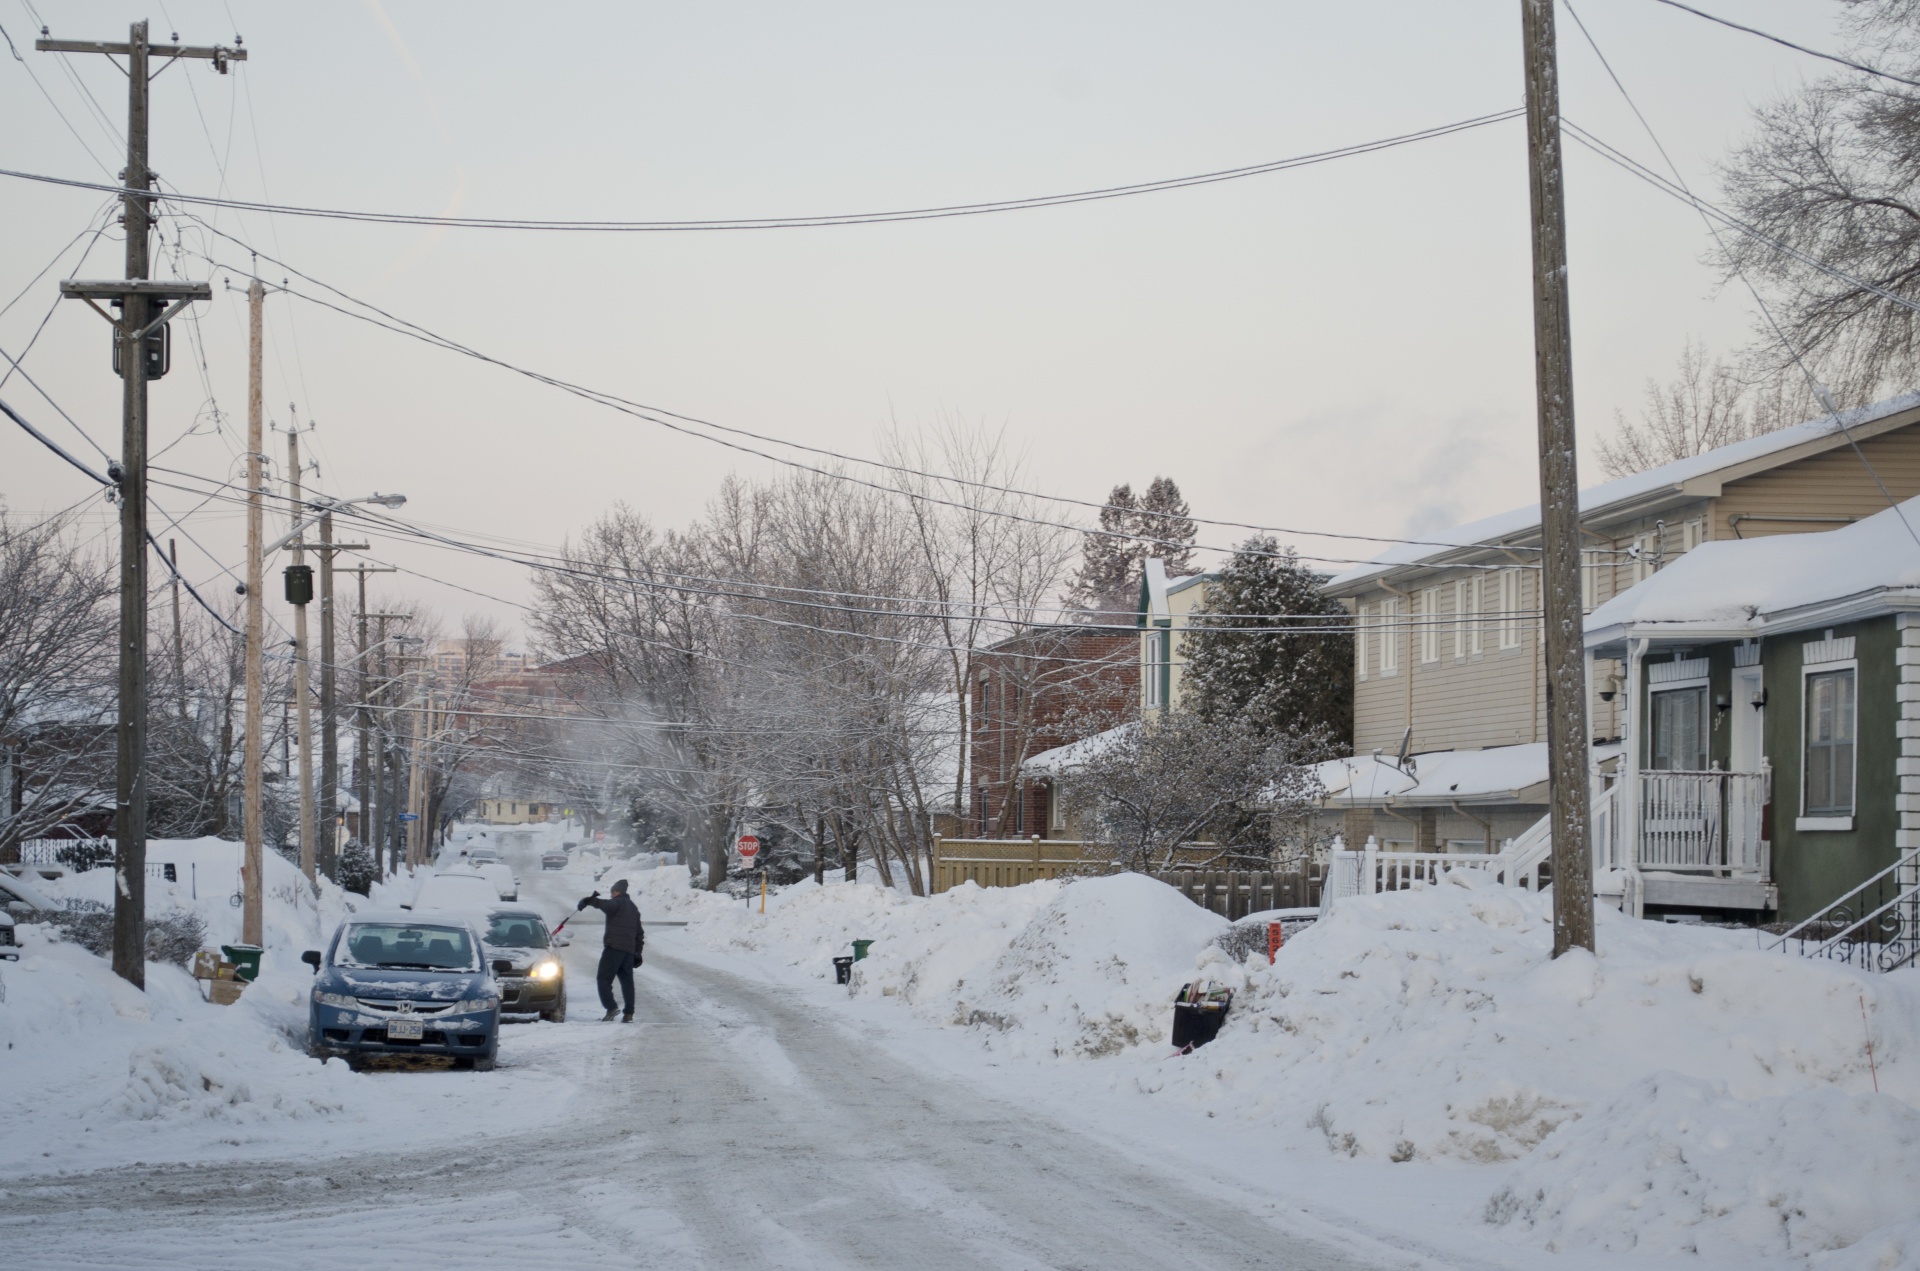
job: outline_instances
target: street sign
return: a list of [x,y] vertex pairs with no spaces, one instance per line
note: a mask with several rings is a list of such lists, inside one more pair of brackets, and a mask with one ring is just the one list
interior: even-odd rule
[[417,814],[407,813],[400,813],[398,816],[399,821],[408,822],[416,821],[418,818]]
[[758,853],[760,846],[760,841],[755,835],[743,835],[738,839],[737,846],[740,855],[748,861],[752,861]]

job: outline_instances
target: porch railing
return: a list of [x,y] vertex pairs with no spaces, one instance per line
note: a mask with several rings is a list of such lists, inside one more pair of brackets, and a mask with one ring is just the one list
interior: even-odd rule
[[1769,862],[1761,829],[1770,780],[1770,772],[1684,771],[1641,771],[1639,778],[1637,866],[1646,871],[1767,875]]
[[1812,916],[1789,929],[1768,947],[1773,950],[1831,959],[1872,971],[1892,971],[1920,963],[1920,848],[1904,852],[1896,862]]

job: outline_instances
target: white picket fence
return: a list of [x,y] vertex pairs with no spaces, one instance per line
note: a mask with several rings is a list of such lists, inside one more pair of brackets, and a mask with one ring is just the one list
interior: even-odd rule
[[1501,884],[1538,891],[1543,869],[1550,853],[1550,818],[1544,816],[1518,838],[1507,840],[1497,854],[1390,851],[1382,848],[1371,835],[1360,849],[1349,848],[1338,837],[1329,858],[1320,904],[1323,917],[1341,897],[1409,889],[1415,883],[1435,884],[1450,870],[1466,869],[1484,871]]

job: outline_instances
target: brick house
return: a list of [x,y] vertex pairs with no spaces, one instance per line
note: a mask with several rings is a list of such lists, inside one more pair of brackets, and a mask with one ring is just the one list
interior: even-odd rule
[[1096,719],[1106,723],[1134,717],[1139,699],[1141,669],[1140,634],[1133,626],[1051,624],[1032,626],[983,650],[977,657],[970,702],[969,735],[970,808],[966,812],[966,832],[984,838],[1058,837],[1062,828],[1050,780],[1020,777],[1021,764],[1035,755],[1066,744],[1099,729],[1086,724]]

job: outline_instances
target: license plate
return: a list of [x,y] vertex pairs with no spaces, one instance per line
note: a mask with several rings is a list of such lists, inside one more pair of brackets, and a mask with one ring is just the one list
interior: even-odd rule
[[423,1039],[423,1022],[418,1020],[392,1019],[386,1028],[389,1041],[419,1041]]

